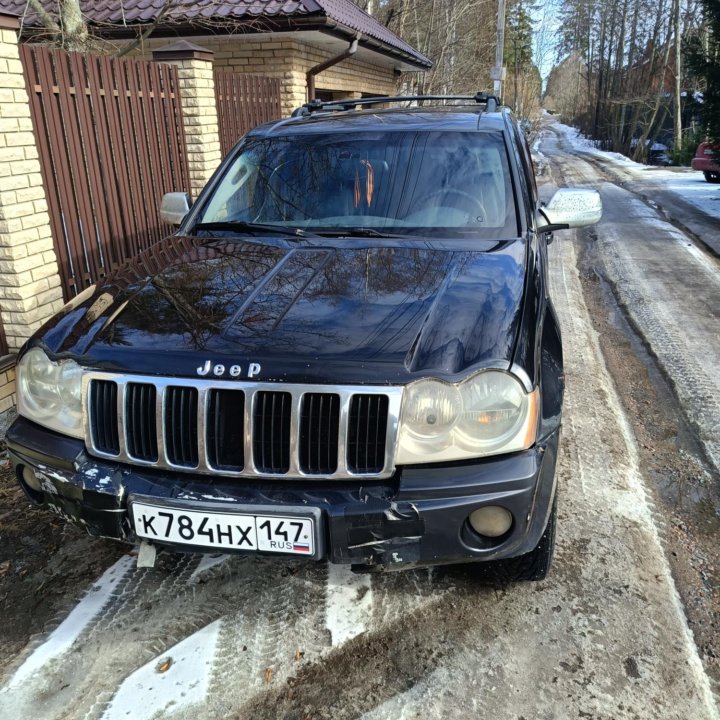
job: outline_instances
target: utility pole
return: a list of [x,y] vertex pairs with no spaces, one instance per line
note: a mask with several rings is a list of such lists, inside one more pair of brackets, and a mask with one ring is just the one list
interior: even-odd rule
[[674,13],[675,36],[674,51],[675,55],[674,84],[674,149],[675,153],[679,153],[682,149],[683,142],[682,127],[682,101],[681,97],[682,85],[682,65],[681,61],[682,55],[682,25],[680,0],[674,0],[673,15]]
[[498,0],[497,29],[496,52],[495,67],[492,68],[491,77],[494,83],[494,93],[497,98],[502,100],[502,89],[506,71],[504,67],[504,47],[505,25],[505,0]]

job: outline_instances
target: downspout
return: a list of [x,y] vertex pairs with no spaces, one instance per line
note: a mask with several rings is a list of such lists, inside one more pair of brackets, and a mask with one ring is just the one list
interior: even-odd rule
[[323,62],[311,68],[306,74],[308,102],[315,100],[315,77],[324,71],[336,65],[352,56],[357,52],[361,36],[359,33],[353,40],[348,48],[343,52],[338,55]]

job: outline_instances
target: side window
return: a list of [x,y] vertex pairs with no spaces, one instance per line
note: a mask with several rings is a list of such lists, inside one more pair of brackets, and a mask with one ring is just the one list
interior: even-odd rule
[[519,182],[524,204],[528,215],[534,211],[534,204],[530,188],[528,182],[528,175],[526,161],[522,150],[522,146],[514,121],[512,125],[513,134],[510,138],[510,142],[519,174]]
[[515,135],[515,140],[519,149],[522,159],[522,164],[526,178],[529,180],[529,190],[532,195],[533,203],[533,207],[537,204],[538,194],[536,181],[531,156],[526,138],[517,125],[513,122],[513,127]]
[[523,152],[529,169],[529,176],[531,180],[531,187],[534,199],[537,204],[538,196],[539,198],[536,179],[532,157],[528,142],[526,137],[521,130],[520,135],[521,135]]

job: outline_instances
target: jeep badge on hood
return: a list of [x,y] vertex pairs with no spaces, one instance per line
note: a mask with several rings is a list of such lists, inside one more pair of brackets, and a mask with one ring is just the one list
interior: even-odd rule
[[[235,378],[242,376],[243,372],[242,366],[235,364],[226,369],[226,365],[218,363],[213,365],[210,360],[206,360],[204,364],[196,369],[199,376],[207,376],[211,374],[211,370],[214,376],[221,377],[227,373],[230,377]],[[257,363],[249,363],[247,371],[247,378],[255,378],[261,372],[261,365]]]

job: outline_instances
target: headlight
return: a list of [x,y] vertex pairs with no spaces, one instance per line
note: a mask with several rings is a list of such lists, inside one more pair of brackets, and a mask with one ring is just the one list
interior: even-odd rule
[[17,402],[19,414],[57,432],[79,438],[83,438],[81,389],[82,369],[78,364],[70,360],[52,362],[41,349],[36,347],[24,354],[17,367]]
[[509,373],[495,370],[483,371],[456,385],[434,380],[421,380],[406,386],[403,399],[396,464],[413,464],[464,459],[523,450],[532,446],[536,438],[539,401],[539,389],[528,394],[519,380]]

